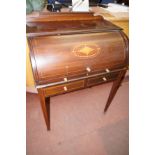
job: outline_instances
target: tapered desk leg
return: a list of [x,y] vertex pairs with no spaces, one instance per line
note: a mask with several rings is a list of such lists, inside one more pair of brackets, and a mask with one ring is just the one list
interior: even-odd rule
[[40,99],[41,106],[44,118],[46,123],[47,129],[48,130],[50,130],[50,104],[49,101],[50,103],[50,98],[48,97],[49,98],[45,98],[44,93],[42,90],[43,89],[38,89],[38,92]]
[[109,95],[107,102],[105,107],[104,112],[106,112],[110,105],[119,87],[125,75],[126,71],[127,70],[124,70],[120,72],[117,79],[114,81]]

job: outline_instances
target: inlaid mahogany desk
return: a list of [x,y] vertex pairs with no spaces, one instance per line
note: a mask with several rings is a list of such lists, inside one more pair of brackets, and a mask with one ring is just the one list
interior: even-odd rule
[[[108,9],[103,8],[96,6],[98,7],[94,6],[96,7],[90,7],[90,11],[94,12],[94,14],[96,14],[100,15],[105,19],[122,28],[124,33],[128,36],[129,13],[127,12],[111,12],[106,10]],[[27,42],[26,43],[26,91],[32,93],[37,93],[37,89],[35,88],[34,79],[32,71],[32,69],[29,56],[29,48]],[[41,12],[32,12],[32,13],[27,15],[26,18],[28,19],[33,17],[37,17],[41,15],[42,13],[46,13],[51,14],[45,7]],[[67,8],[63,8],[62,7],[61,12],[68,12],[71,10]],[[127,76],[128,72],[127,73],[125,77]]]
[[104,111],[106,112],[119,87],[126,72],[128,67],[128,39],[120,27],[114,25],[110,22],[105,20],[100,16],[97,16],[92,13],[56,13],[46,14],[46,13],[36,18],[30,18],[27,21],[27,35],[30,52],[31,63],[32,65],[36,88],[37,88],[40,99],[42,110],[47,127],[50,131],[49,107],[49,100],[51,96],[57,95],[70,92],[108,82],[113,81],[113,85],[106,104]]

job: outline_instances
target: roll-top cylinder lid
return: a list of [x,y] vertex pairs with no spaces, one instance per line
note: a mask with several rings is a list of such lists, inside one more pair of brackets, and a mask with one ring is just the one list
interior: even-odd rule
[[92,13],[60,13],[56,14],[54,13],[50,15],[42,15],[37,18],[29,19],[27,22],[27,31],[28,41],[30,49],[31,59],[34,77],[36,85],[41,85],[63,81],[65,79],[69,79],[69,80],[81,77],[84,77],[91,74],[102,73],[107,68],[122,68],[128,64],[128,41],[123,33],[120,28],[105,20],[100,16],[96,16]]

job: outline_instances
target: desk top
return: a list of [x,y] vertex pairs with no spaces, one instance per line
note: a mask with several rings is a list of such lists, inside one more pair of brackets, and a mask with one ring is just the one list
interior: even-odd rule
[[92,33],[110,31],[117,30],[121,30],[121,28],[117,26],[106,20],[102,20],[104,19],[102,17],[98,15],[94,15],[94,13],[78,13],[72,12],[68,13],[64,12],[59,12],[61,13],[55,13],[49,14],[44,13],[40,14],[41,15],[35,18],[33,17],[27,19],[27,36],[31,36],[50,35],[71,34]]
[[[104,19],[111,21],[128,21],[129,19],[129,13],[127,12],[111,12],[103,8],[99,7],[90,7],[90,12],[92,12],[96,14],[96,15],[100,15],[104,17]],[[47,13],[51,14],[50,13],[45,7],[42,11],[43,12],[35,12],[35,11],[30,14],[29,14],[25,17],[28,19],[32,17],[37,17],[41,15],[43,13]],[[68,8],[63,8],[62,7],[61,12],[70,12],[72,11]]]

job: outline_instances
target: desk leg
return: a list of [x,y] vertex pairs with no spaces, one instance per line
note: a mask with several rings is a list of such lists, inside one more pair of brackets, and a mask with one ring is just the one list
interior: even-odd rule
[[38,89],[38,92],[40,99],[41,106],[44,118],[46,123],[47,129],[48,130],[50,130],[50,97],[46,98],[45,99],[44,93],[42,89]]
[[126,71],[126,70],[122,71],[121,71],[118,76],[116,80],[114,81],[111,89],[110,94],[107,101],[104,111],[105,112],[106,112],[110,105],[119,87],[125,75]]

